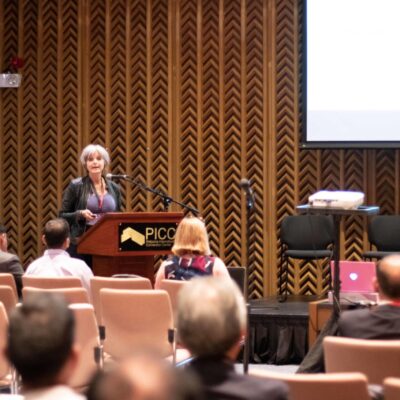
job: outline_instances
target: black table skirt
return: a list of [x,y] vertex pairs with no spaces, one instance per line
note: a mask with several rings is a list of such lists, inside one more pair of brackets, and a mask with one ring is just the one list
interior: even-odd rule
[[308,302],[316,299],[314,296],[293,296],[284,303],[279,303],[275,297],[250,301],[249,320],[250,318],[250,363],[261,363],[281,365],[286,364],[300,364],[308,350]]

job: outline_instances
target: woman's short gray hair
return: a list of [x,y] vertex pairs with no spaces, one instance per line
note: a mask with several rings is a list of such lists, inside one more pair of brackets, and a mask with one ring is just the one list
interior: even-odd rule
[[80,157],[80,160],[84,169],[86,166],[87,160],[89,156],[95,153],[101,154],[100,155],[104,161],[105,165],[105,169],[110,163],[110,157],[107,151],[103,146],[96,144],[88,144],[83,150]]

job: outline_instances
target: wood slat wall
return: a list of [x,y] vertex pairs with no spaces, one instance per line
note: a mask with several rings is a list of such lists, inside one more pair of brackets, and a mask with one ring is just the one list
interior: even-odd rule
[[[50,0],[3,0],[0,4],[0,63],[4,71],[11,56],[18,55],[24,59],[23,82],[19,89],[0,89],[0,220],[10,228],[10,246],[26,264],[42,252],[40,233],[45,222],[57,215],[63,190],[71,179],[82,172],[78,160],[81,149],[90,142],[103,143],[111,152],[113,173],[128,173],[148,184],[169,193],[175,198],[200,209],[206,218],[213,252],[221,256],[228,265],[244,265],[246,258],[245,201],[238,183],[244,177],[250,178],[256,197],[253,232],[250,244],[250,291],[252,298],[276,293],[279,256],[279,226],[284,216],[294,213],[297,204],[305,202],[310,194],[321,188],[362,190],[367,194],[367,203],[380,205],[384,213],[399,213],[399,150],[299,150],[299,118],[300,78],[302,50],[299,46],[301,3],[296,0],[89,0],[72,1]],[[289,269],[289,288],[291,293],[314,294],[326,290],[321,279],[321,266],[311,263],[292,264]],[[367,246],[366,221],[361,218],[349,218],[342,224],[342,258],[357,259]],[[160,200],[123,182],[125,209],[139,211],[163,209]]]

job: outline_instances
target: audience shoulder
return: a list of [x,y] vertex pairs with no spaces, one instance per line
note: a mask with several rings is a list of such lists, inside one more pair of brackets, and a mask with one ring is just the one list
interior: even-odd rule
[[165,277],[165,268],[168,263],[168,261],[166,260],[162,262],[158,270],[156,276],[154,289],[159,289],[161,284],[161,282]]
[[18,256],[12,253],[0,251],[1,257],[0,259],[3,263],[3,261],[8,261],[15,260],[19,262],[20,262]]
[[85,261],[82,260],[77,258],[71,257],[71,261],[72,259],[74,263],[79,266],[85,269],[87,269],[92,272],[91,268],[87,265]]
[[[288,398],[289,392],[287,384],[276,380],[268,379],[246,375],[246,377],[248,380],[247,384],[249,385],[249,398],[254,400],[259,399],[261,400],[266,398],[276,400],[287,400]],[[251,393],[259,393],[259,396],[255,397],[251,397]]]
[[219,257],[215,257],[213,272],[213,275],[227,278],[230,278],[230,276],[226,266],[224,262]]

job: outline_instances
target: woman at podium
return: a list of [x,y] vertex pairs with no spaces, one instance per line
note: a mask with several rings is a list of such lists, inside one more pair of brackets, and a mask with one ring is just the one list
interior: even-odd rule
[[162,263],[156,275],[155,288],[159,288],[163,279],[188,280],[198,276],[206,276],[210,275],[219,276],[230,278],[229,273],[223,261],[219,258],[211,255],[208,236],[205,224],[201,219],[193,216],[186,216],[179,224],[176,231],[174,243],[172,250],[173,255]]
[[105,172],[110,163],[110,157],[106,149],[100,145],[94,144],[90,144],[82,150],[80,158],[84,171],[86,172],[85,176],[73,179],[63,194],[61,209],[59,216],[67,220],[70,226],[71,236],[71,244],[68,250],[71,256],[82,258],[87,262],[91,260],[77,254],[77,243],[80,236],[89,228],[96,223],[102,214],[109,212],[118,212],[121,208],[121,195],[119,187],[117,184],[106,178]]

